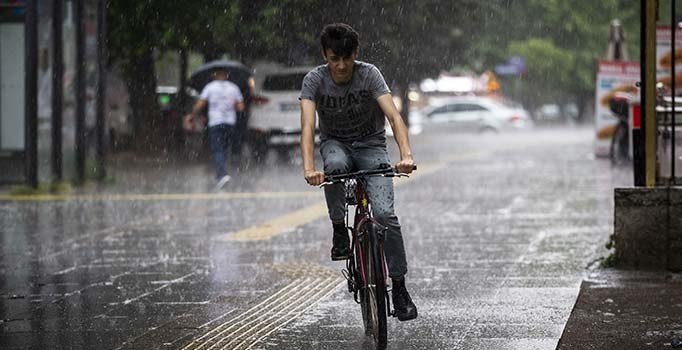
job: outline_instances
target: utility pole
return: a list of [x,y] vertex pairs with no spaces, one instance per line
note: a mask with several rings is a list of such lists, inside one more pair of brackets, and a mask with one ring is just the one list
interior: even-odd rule
[[85,28],[84,23],[84,4],[85,0],[74,0],[75,10],[75,25],[76,53],[75,57],[76,65],[75,84],[76,106],[76,144],[75,151],[76,173],[77,182],[81,184],[85,181],[86,137],[85,113],[86,97],[85,74],[85,43],[84,32]]
[[25,171],[28,184],[33,188],[37,188],[38,184],[38,151],[37,132],[38,120],[37,101],[38,93],[37,89],[38,49],[38,19],[37,0],[27,0],[26,5],[25,28],[25,127],[24,131],[25,141]]
[[107,77],[108,73],[107,66],[108,54],[106,36],[107,36],[106,5],[106,0],[98,0],[97,17],[97,75],[98,79],[97,83],[96,100],[96,152],[97,174],[97,179],[101,181],[106,178],[105,158],[106,154],[105,132],[106,126],[106,97]]
[[63,61],[62,32],[63,12],[62,8],[63,4],[63,0],[53,0],[52,17],[52,48],[53,52],[52,63],[52,87],[51,120],[52,144],[51,148],[52,152],[52,157],[51,161],[52,169],[53,182],[60,182],[63,178],[62,146],[63,104]]
[[656,65],[656,24],[658,4],[658,0],[641,0],[641,38],[642,42],[640,55],[641,59],[641,101],[642,125],[644,129],[645,140],[645,153],[644,157],[645,171],[645,186],[651,188],[656,185],[656,148],[657,138],[655,106],[656,102]]

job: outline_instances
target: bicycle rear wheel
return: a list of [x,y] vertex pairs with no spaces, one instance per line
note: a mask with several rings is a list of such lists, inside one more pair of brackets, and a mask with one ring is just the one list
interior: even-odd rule
[[361,306],[366,335],[372,336],[378,349],[386,346],[387,342],[387,320],[386,297],[386,279],[384,275],[384,271],[381,251],[382,247],[378,244],[374,225],[370,223],[365,226],[364,238],[362,244],[363,263],[357,266],[363,268],[365,280],[361,290]]

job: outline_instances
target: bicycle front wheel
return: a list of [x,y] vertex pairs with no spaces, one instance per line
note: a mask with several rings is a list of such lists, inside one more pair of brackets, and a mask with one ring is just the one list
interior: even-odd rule
[[386,298],[386,281],[383,264],[381,247],[377,239],[374,224],[368,224],[364,233],[364,240],[362,246],[364,260],[361,265],[363,269],[365,280],[362,287],[361,298],[361,305],[366,335],[372,336],[378,348],[382,348],[386,346],[387,342],[387,321]]

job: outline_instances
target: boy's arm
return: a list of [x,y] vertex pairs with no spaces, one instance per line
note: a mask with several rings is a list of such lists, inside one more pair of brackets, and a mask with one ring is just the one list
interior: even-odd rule
[[240,101],[236,102],[234,107],[237,112],[241,112],[245,110],[245,103],[243,101]]
[[396,165],[397,170],[402,173],[412,173],[415,164],[412,155],[407,128],[404,123],[401,116],[396,107],[390,94],[385,94],[378,97],[377,100],[393,131],[394,136],[399,148],[400,156],[400,160]]
[[198,99],[194,105],[191,112],[183,117],[183,128],[188,131],[196,130],[197,126],[196,121],[195,121],[200,114],[203,109],[207,106],[207,101],[202,99]]
[[309,184],[315,186],[320,185],[324,180],[324,173],[315,169],[314,154],[315,113],[316,105],[314,101],[306,99],[301,99],[301,151],[304,169],[304,177]]
[[194,105],[190,114],[194,117],[198,116],[201,112],[206,107],[208,103],[207,100],[203,99],[198,99]]

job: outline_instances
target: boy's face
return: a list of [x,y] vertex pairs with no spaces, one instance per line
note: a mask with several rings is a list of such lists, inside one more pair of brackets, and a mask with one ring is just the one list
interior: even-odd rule
[[357,51],[350,55],[351,56],[343,57],[337,55],[332,49],[328,48],[323,52],[323,56],[328,65],[332,78],[335,82],[340,84],[349,82],[351,80],[353,71],[354,63],[357,55]]

